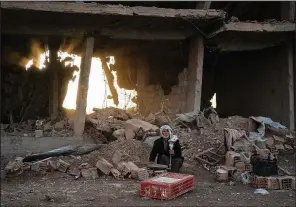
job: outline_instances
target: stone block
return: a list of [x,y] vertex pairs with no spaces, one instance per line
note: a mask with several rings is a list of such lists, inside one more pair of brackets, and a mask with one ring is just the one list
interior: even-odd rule
[[98,178],[98,175],[97,168],[89,168],[85,169],[81,169],[81,173],[82,177],[83,177],[87,180],[94,180]]
[[105,174],[108,175],[110,174],[111,170],[113,167],[113,165],[103,158],[102,158],[98,160],[96,164],[96,167]]
[[43,130],[35,130],[35,137],[38,138],[43,137]]

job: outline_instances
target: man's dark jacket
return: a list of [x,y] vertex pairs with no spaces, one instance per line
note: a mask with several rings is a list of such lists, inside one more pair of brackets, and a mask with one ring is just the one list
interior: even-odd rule
[[[149,161],[154,162],[157,155],[158,153],[158,158],[157,163],[159,163],[159,160],[162,154],[167,155],[165,156],[170,156],[169,151],[169,146],[167,146],[167,150],[165,152],[164,145],[164,138],[160,137],[162,138],[160,138],[156,140],[155,141],[151,152],[150,155]],[[173,154],[172,158],[181,158],[182,154],[181,150],[181,146],[179,142],[179,140],[177,140],[174,144],[174,156]],[[168,145],[168,142],[167,143]]]

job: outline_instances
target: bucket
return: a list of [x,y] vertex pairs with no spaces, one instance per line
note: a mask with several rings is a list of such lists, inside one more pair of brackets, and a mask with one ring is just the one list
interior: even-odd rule
[[224,170],[225,169],[218,168],[216,171],[215,176],[216,174],[216,180],[219,181],[224,182],[222,181],[227,181],[228,179],[228,171]]

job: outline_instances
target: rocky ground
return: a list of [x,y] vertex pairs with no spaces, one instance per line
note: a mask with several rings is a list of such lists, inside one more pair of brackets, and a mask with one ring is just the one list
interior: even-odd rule
[[195,174],[195,184],[196,186],[194,190],[170,201],[166,201],[144,198],[139,195],[139,181],[127,179],[128,180],[116,180],[109,176],[103,176],[96,180],[85,180],[81,179],[75,180],[69,175],[58,172],[48,174],[44,176],[39,176],[28,172],[16,178],[11,178],[7,179],[1,183],[1,206],[295,206],[295,191],[275,190],[268,190],[269,195],[258,195],[254,194],[254,188],[242,184],[230,185],[226,183],[219,183],[214,181],[213,176],[203,169],[199,168],[193,163],[185,163],[183,173]]
[[[246,132],[250,131],[250,119],[237,116],[219,119],[203,118],[202,124],[198,122],[193,127],[186,123],[173,124],[174,120],[162,115],[151,115],[144,117],[117,109],[99,109],[87,117],[86,127],[84,138],[98,144],[102,144],[99,150],[80,156],[61,156],[60,159],[69,163],[71,168],[75,162],[88,164],[89,168],[94,168],[97,172],[96,163],[103,158],[112,163],[112,158],[116,151],[128,155],[128,160],[140,167],[146,167],[151,148],[144,142],[150,132],[157,136],[159,126],[166,122],[170,122],[174,132],[178,137],[183,148],[183,154],[185,161],[181,172],[194,175],[196,186],[194,190],[171,201],[165,201],[143,198],[139,195],[139,181],[135,179],[123,178],[116,179],[111,176],[103,175],[102,169],[98,167],[99,177],[94,180],[88,180],[83,176],[77,179],[70,175],[69,170],[65,173],[55,171],[39,173],[28,170],[17,176],[9,176],[1,182],[1,205],[6,206],[111,206],[149,206],[153,205],[176,206],[262,206],[266,205],[277,206],[295,206],[295,191],[289,190],[268,190],[269,195],[254,195],[255,188],[244,185],[240,182],[228,182],[220,183],[215,181],[213,171],[207,171],[205,166],[194,160],[195,155],[211,147],[216,148],[224,145],[225,134],[224,129],[242,130]],[[29,121],[20,124],[13,131],[10,125],[1,129],[8,133],[26,135],[30,132],[33,137],[34,130],[43,130],[43,135],[53,136],[58,133],[67,136],[71,135],[71,118],[61,119],[54,121]],[[281,167],[290,172],[295,172],[295,154],[287,154],[283,151],[278,160]],[[275,142],[271,147],[282,145],[286,147],[278,137],[269,134],[265,137]],[[9,161],[13,161],[12,157],[6,158],[1,156],[1,171]],[[283,143],[287,139],[286,135],[282,135]],[[146,133],[140,133],[141,128]],[[114,168],[119,166],[113,163]],[[224,164],[222,159],[220,165]]]

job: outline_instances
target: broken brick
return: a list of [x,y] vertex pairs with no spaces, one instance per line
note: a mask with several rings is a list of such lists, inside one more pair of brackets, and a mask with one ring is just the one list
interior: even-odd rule
[[134,139],[136,135],[133,129],[131,128],[126,128],[125,131],[125,136],[127,140],[132,139]]
[[81,169],[81,173],[82,177],[83,177],[88,180],[92,180],[90,179],[94,180],[98,178],[98,175],[97,168],[89,168],[85,169]]
[[116,168],[112,168],[111,170],[111,174],[112,174],[114,178],[119,179],[121,175],[121,174]]
[[130,157],[126,154],[124,154],[118,150],[117,150],[113,156],[112,159],[112,161],[116,166],[119,162],[124,161],[125,161]]
[[113,167],[113,165],[103,158],[102,158],[98,160],[96,164],[96,167],[105,174],[108,175],[110,174],[111,170]]
[[43,137],[43,130],[35,130],[35,137],[38,138]]
[[68,169],[70,166],[70,164],[60,159],[59,159],[57,163],[57,169],[61,172],[62,172],[66,173]]

